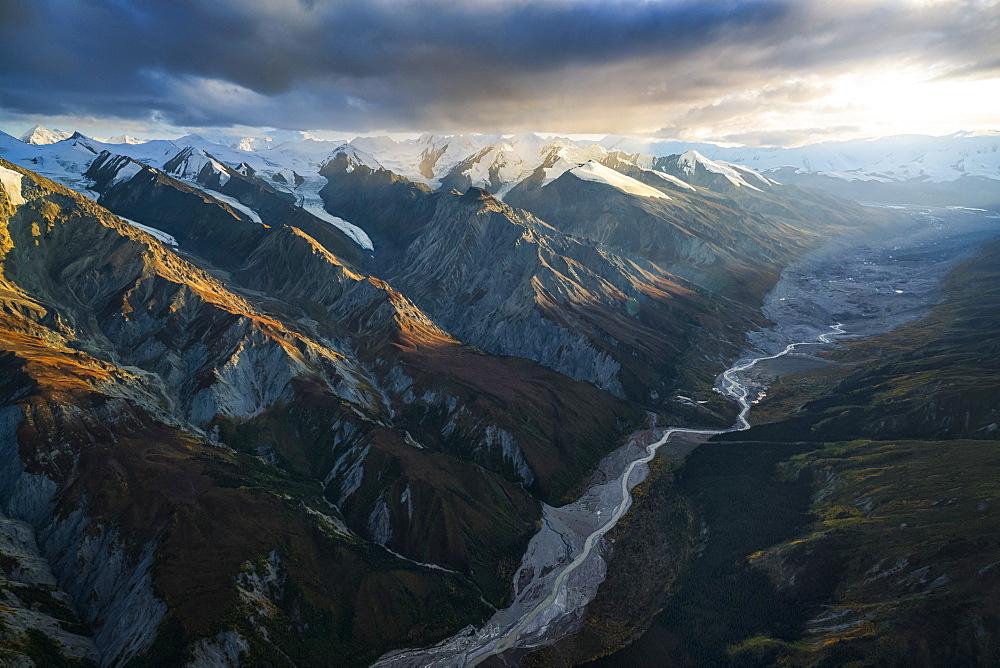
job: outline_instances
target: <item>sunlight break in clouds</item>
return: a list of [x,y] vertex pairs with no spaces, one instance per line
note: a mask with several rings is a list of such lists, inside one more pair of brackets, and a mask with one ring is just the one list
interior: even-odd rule
[[900,133],[946,133],[1000,127],[1000,4],[994,0],[734,0],[714,2],[687,0],[486,0],[457,4],[434,0],[360,2],[344,0],[281,0],[280,4],[186,0],[170,3],[39,0],[30,3],[0,0],[0,128],[41,124],[72,127],[63,119],[84,118],[94,128],[128,127],[142,135],[175,134],[188,128],[263,126],[319,132],[520,132],[650,134],[665,137],[756,143],[793,143]]

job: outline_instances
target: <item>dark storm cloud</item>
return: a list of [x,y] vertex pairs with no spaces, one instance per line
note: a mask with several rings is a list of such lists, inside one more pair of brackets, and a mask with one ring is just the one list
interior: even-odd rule
[[325,115],[378,115],[403,122],[425,102],[518,96],[521,76],[531,78],[565,68],[606,64],[637,56],[671,58],[724,34],[729,27],[768,23],[785,11],[781,4],[764,2],[651,4],[632,6],[622,3],[472,3],[459,6],[442,2],[225,3],[190,0],[140,2],[76,1],[10,4],[5,14],[17,14],[18,21],[4,21],[0,30],[0,57],[8,65],[2,75],[2,105],[23,112],[131,113],[148,105],[179,121],[236,120],[245,110],[177,109],[176,93],[167,80],[200,78],[227,81],[268,97],[302,92],[334,108],[322,110]]
[[435,0],[356,1],[238,0],[0,0],[0,109],[20,115],[80,115],[157,120],[179,126],[244,124],[307,128],[370,129],[374,127],[503,130],[525,127],[571,131],[628,131],[659,116],[661,127],[691,120],[698,108],[717,116],[724,111],[712,98],[734,91],[747,90],[799,73],[833,73],[904,56],[939,67],[941,77],[958,70],[971,77],[996,63],[997,6],[993,3],[957,2],[920,8],[896,2],[840,3],[751,0],[662,2],[570,0],[447,2]]

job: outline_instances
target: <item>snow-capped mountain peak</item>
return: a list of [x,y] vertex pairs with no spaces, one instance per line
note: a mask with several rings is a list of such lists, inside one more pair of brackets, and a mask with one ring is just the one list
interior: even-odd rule
[[56,129],[49,129],[40,125],[36,125],[18,138],[19,140],[27,144],[38,145],[43,145],[55,143],[70,138],[72,133],[67,132]]
[[626,193],[643,197],[662,199],[671,199],[668,195],[631,177],[625,175],[613,169],[606,167],[598,162],[591,160],[583,165],[570,170],[569,173],[582,180],[600,183],[613,187]]
[[751,169],[722,161],[708,159],[696,150],[689,150],[677,157],[677,164],[685,174],[694,176],[699,166],[705,170],[723,176],[737,187],[746,187],[760,191],[761,188],[750,183],[747,179],[747,176],[757,181],[759,185],[766,186],[772,185],[774,182]]
[[349,172],[358,167],[363,166],[373,170],[383,169],[383,165],[369,153],[351,144],[345,144],[336,148],[326,161],[326,165],[338,161],[343,161],[344,166],[344,170]]

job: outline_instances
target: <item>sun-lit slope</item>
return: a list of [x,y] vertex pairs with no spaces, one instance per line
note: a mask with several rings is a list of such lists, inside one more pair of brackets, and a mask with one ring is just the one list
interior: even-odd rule
[[[780,267],[829,233],[882,223],[886,216],[824,195],[778,186],[748,171],[728,170],[759,181],[761,188],[726,186],[754,193],[745,205],[706,186],[692,186],[678,177],[637,166],[644,158],[603,152],[602,162],[571,163],[574,154],[556,142],[545,162],[498,201],[477,187],[464,192],[436,192],[381,167],[374,167],[345,153],[334,156],[320,171],[330,182],[321,192],[330,211],[355,221],[370,232],[378,249],[371,270],[386,278],[455,336],[489,352],[526,357],[634,400],[665,406],[662,399],[683,381],[691,387],[706,370],[705,358],[725,349],[741,335],[735,331],[774,282]],[[510,203],[539,215],[527,215],[506,205]]]
[[[123,561],[123,572],[149,585],[137,636],[118,632],[115,600],[86,607],[87,584],[68,592],[84,627],[98,633],[97,651],[161,652],[195,642],[210,628],[228,628],[249,643],[254,656],[272,656],[261,638],[300,600],[268,588],[270,616],[251,615],[232,627],[224,624],[247,598],[231,585],[235,573],[259,567],[305,591],[323,591],[308,600],[320,617],[351,627],[343,641],[356,648],[355,662],[399,644],[399,629],[424,629],[426,641],[479,617],[481,607],[454,603],[474,593],[499,606],[508,594],[513,570],[539,516],[539,498],[557,502],[574,489],[641,413],[603,390],[522,358],[490,355],[464,344],[388,282],[364,274],[296,226],[261,226],[196,188],[144,167],[106,189],[116,207],[156,187],[196,220],[168,214],[155,222],[178,236],[179,252],[93,202],[4,162],[3,346],[10,355],[12,416],[30,401],[57,417],[35,428],[34,441],[51,443],[74,428],[62,419],[107,423],[70,440],[49,472],[54,500],[109,528],[116,513],[137,513],[147,524],[107,539],[124,548],[140,540],[145,562]],[[596,262],[610,278],[588,274],[594,283],[618,280],[623,268],[646,294],[685,300],[687,291],[663,276],[610,256],[552,269],[567,260],[549,250],[548,268],[534,250],[542,289],[571,296],[580,288],[566,276]],[[386,578],[355,603],[355,590],[326,586],[314,571],[293,571],[292,555],[335,549],[346,559],[360,550],[396,576],[358,569],[353,577],[363,587],[369,577]],[[517,230],[530,242],[529,224],[493,199],[448,197],[455,212],[466,218],[495,207],[488,228]],[[313,522],[333,532],[333,546],[293,546],[283,537]],[[5,509],[46,527],[53,521],[45,504],[23,506],[17,491]],[[112,473],[130,490],[124,497],[103,490],[104,515],[87,514],[98,505],[79,505],[108,486]],[[417,603],[396,614],[392,596],[399,578],[416,589]],[[85,560],[76,566],[52,564],[60,579],[85,581],[96,566]],[[246,525],[227,516],[242,504],[256,509],[263,526]],[[192,583],[180,576],[201,558],[221,564]],[[277,642],[284,653],[313,642],[305,631]],[[452,291],[462,274],[450,259],[438,285]],[[89,447],[101,453],[92,475],[75,464]],[[620,305],[608,313],[619,326],[637,327]],[[191,520],[166,533],[163,518],[182,512]],[[364,614],[386,618],[377,630],[359,620]],[[157,491],[177,485],[182,503]],[[195,540],[208,532],[219,535],[209,546]],[[142,434],[157,434],[154,444],[139,446]],[[642,328],[631,345],[648,345]],[[322,634],[327,627],[315,621],[309,633]],[[243,530],[261,539],[240,543]],[[382,545],[418,563],[394,558]]]
[[[302,266],[293,266],[285,252],[289,247],[276,241],[283,238],[292,241],[296,236],[289,226],[298,220],[288,221],[283,229],[269,229],[255,223],[208,193],[152,169],[135,170],[126,178],[115,180],[124,162],[102,153],[90,171],[96,186],[105,189],[100,200],[119,212],[130,215],[173,235],[184,251],[193,252],[224,270],[242,277],[243,284],[255,290],[263,286],[273,286],[290,274],[295,281],[309,280],[313,275],[301,272]],[[317,296],[325,294],[327,303],[343,296],[343,291],[336,289],[344,275],[343,255],[338,255],[334,262],[337,267],[333,281],[317,287],[312,298],[304,300],[315,302]],[[343,303],[353,308],[367,308],[365,303],[357,304],[356,296],[363,293],[370,295],[364,299],[378,298],[379,289],[371,289],[375,282],[356,289]],[[309,235],[300,235],[294,245],[300,248],[316,243],[314,239],[304,240]],[[315,248],[305,252],[305,260],[314,262],[321,253]],[[357,316],[342,310],[325,318]],[[370,347],[367,341],[378,340],[373,330],[362,347]],[[321,263],[318,275],[322,275],[330,263]],[[300,285],[297,296],[301,298],[305,295]],[[238,176],[231,176],[229,183],[237,181]],[[327,242],[326,248],[339,248]],[[399,297],[405,309],[406,298]]]
[[[541,168],[506,194],[505,202],[530,211],[561,231],[646,257],[672,273],[716,292],[755,300],[769,287],[771,272],[830,234],[880,225],[890,220],[887,214],[824,194],[779,184],[747,168],[710,160],[693,151],[661,160],[649,156],[611,152],[578,168]],[[580,178],[578,172],[620,175],[615,179]],[[661,192],[665,197],[651,197],[652,192]],[[632,189],[619,187],[628,182]]]
[[[757,315],[754,306],[784,262],[806,244],[777,242],[777,231],[800,229],[744,207],[725,195],[647,170],[624,155],[605,156],[607,164],[572,163],[564,150],[538,174],[543,192],[569,182],[636,210],[649,202],[679,207],[686,226],[705,221],[694,246],[716,246],[724,261],[709,272],[680,245],[675,265],[698,279],[687,278],[633,249],[625,237],[611,244],[566,231],[476,189],[439,193],[385,169],[371,155],[351,146],[337,148],[322,165],[324,212],[366,229],[375,251],[368,255],[331,225],[296,204],[294,191],[262,182],[277,175],[184,148],[158,168],[129,156],[90,151],[80,181],[100,203],[157,233],[152,236],[100,206],[10,165],[4,182],[7,241],[2,269],[13,359],[25,372],[10,401],[34,397],[41,381],[85,393],[54,398],[86,422],[118,409],[99,397],[125,402],[144,431],[175,430],[180,468],[204,464],[206,500],[219,488],[286,503],[291,514],[259,513],[302,530],[293,516],[325,527],[348,549],[379,555],[391,572],[416,570],[430,580],[387,575],[389,592],[400,582],[413,584],[417,602],[398,613],[373,582],[364,603],[348,610],[353,592],[327,587],[312,571],[287,576],[294,553],[283,532],[259,529],[272,547],[247,553],[236,532],[216,547],[197,544],[197,537],[226,521],[229,501],[204,505],[221,509],[209,524],[196,501],[182,546],[169,553],[161,517],[176,512],[173,504],[149,509],[148,566],[155,575],[172,570],[176,577],[144,599],[148,618],[143,637],[109,633],[138,652],[152,641],[160,602],[180,639],[171,645],[240,643],[218,630],[238,632],[255,658],[270,657],[262,639],[294,615],[283,586],[323,592],[310,600],[319,617],[347,628],[336,638],[357,648],[352,663],[391,647],[426,641],[481,617],[477,605],[453,612],[470,595],[500,606],[509,595],[513,571],[540,515],[540,503],[568,500],[597,463],[650,408],[679,419],[727,424],[729,408],[708,391],[721,360],[736,355]],[[302,657],[327,626],[319,621],[277,642],[279,650]],[[225,567],[188,586],[179,576],[204,554],[225,554]],[[56,498],[89,476],[67,460],[54,474]],[[93,431],[66,452],[95,443],[115,454],[115,432]],[[100,471],[135,470],[128,494],[144,494],[141,464],[100,467]],[[104,608],[84,614],[86,626],[99,627],[118,613]],[[752,229],[751,241],[718,232],[728,220]],[[249,615],[237,603],[262,597],[271,616]],[[232,564],[245,575],[249,599],[234,588]],[[84,151],[87,141],[78,137],[51,151]],[[680,387],[707,403],[680,403],[673,398]],[[397,633],[411,626],[426,635],[404,641]],[[386,618],[374,627],[361,619]]]
[[[784,262],[817,239],[813,233],[744,209],[731,200],[702,189],[688,189],[671,182],[650,171],[632,168],[632,175],[620,177],[664,195],[660,198],[649,196],[647,191],[629,192],[604,181],[579,178],[573,169],[541,187],[526,181],[505,197],[508,203],[532,212],[562,232],[645,257],[671,272],[723,293],[745,284],[749,274]],[[759,286],[764,288],[768,279],[762,279]],[[620,172],[601,166],[607,172]]]
[[[265,233],[248,255],[220,253],[208,274],[148,235],[88,200],[3,162],[2,331],[7,428],[5,458],[4,511],[42,531],[41,548],[91,555],[85,525],[131,556],[109,564],[87,556],[50,565],[100,652],[146,653],[163,661],[207,633],[211,645],[219,628],[239,633],[258,658],[284,652],[307,664],[323,660],[308,649],[325,636],[324,649],[344,647],[350,664],[363,662],[395,645],[430,641],[480,617],[480,595],[499,605],[507,594],[513,567],[538,518],[539,504],[523,487],[555,497],[572,487],[615,442],[620,429],[640,416],[602,391],[523,359],[491,357],[461,344],[385,282],[358,274],[297,227],[267,228],[231,215],[229,225]],[[123,600],[112,594],[92,596],[93,578],[132,578],[141,588],[128,608],[135,617],[123,631]],[[273,636],[295,610],[309,611],[310,626]],[[380,543],[408,557],[457,570],[458,574],[393,557]],[[54,505],[79,513],[71,526],[52,513]],[[251,573],[259,562],[268,574],[263,585]],[[332,559],[342,565],[335,572],[318,565]]]
[[[140,655],[153,662],[174,662],[197,637],[208,636],[207,646],[226,640],[214,634],[230,625],[261,657],[288,654],[308,663],[317,659],[306,649],[321,638],[326,647],[342,647],[350,663],[361,663],[395,644],[413,642],[414,631],[431,640],[480,615],[479,591],[458,575],[411,564],[350,533],[322,498],[320,484],[221,446],[201,427],[220,416],[239,422],[290,395],[295,377],[360,409],[378,404],[346,358],[287,329],[149,237],[83,198],[3,162],[2,169],[19,175],[20,204],[11,195],[13,178],[6,178],[0,209],[2,220],[3,314],[0,332],[4,354],[3,513],[32,526],[58,582],[40,589],[65,600],[107,663]],[[268,641],[261,628],[282,629],[293,609],[313,621]],[[252,575],[258,561],[271,565],[263,581]],[[6,648],[21,646],[17,633],[4,639]],[[385,620],[376,630],[366,623],[373,615]],[[336,577],[320,563],[339,562]]]
[[475,188],[464,195],[442,195],[432,218],[406,253],[407,261],[395,271],[393,281],[457,335],[487,351],[533,358],[568,375],[586,380],[620,395],[648,399],[650,388],[663,392],[676,381],[679,360],[686,342],[685,325],[710,314],[712,306],[688,285],[651,264],[627,259],[562,236],[536,219],[522,214]]

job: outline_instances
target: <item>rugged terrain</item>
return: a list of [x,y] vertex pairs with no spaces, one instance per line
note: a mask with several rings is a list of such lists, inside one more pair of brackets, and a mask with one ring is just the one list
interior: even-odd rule
[[[215,665],[223,661],[321,666],[332,656],[349,665],[365,664],[392,648],[428,644],[484,619],[510,600],[520,559],[547,506],[574,499],[601,459],[652,410],[674,421],[723,424],[732,418],[729,403],[709,392],[713,377],[745,344],[745,332],[767,324],[758,308],[783,266],[831,233],[887,223],[893,215],[765,182],[749,200],[720,182],[681,186],[633,163],[573,167],[601,176],[596,182],[565,173],[555,193],[612,200],[620,209],[595,218],[591,231],[505,204],[482,188],[434,190],[391,171],[354,146],[286,154],[283,164],[202,140],[109,144],[76,135],[59,142],[34,147],[0,136],[0,176],[3,383],[2,647],[8,659],[42,666],[54,659],[104,665]],[[646,242],[627,231],[634,212],[646,208],[659,237]]]
[[[997,490],[995,372],[996,240],[969,254],[997,231],[995,218],[960,213],[924,212],[925,232],[894,241],[866,239],[850,256],[825,250],[813,254],[787,272],[765,308],[780,324],[787,317],[797,335],[815,319],[843,318],[846,329],[863,335],[829,350],[822,359],[806,356],[762,371],[755,380],[772,386],[751,415],[753,430],[719,437],[695,450],[678,470],[652,477],[633,512],[634,530],[619,534],[604,593],[590,609],[583,632],[537,658],[544,664],[576,661],[629,636],[615,620],[630,619],[634,629],[650,624],[643,636],[599,665],[843,665],[858,661],[888,665],[989,665],[997,659],[997,614],[994,606],[997,524],[991,511]],[[653,586],[638,587],[627,604],[611,592],[630,585],[635,568],[643,568]],[[667,522],[655,535],[672,538],[651,555],[647,527]],[[891,287],[878,280],[896,262],[909,264],[891,273]],[[827,287],[806,290],[818,275],[827,276]],[[765,348],[780,337],[758,339]]]

